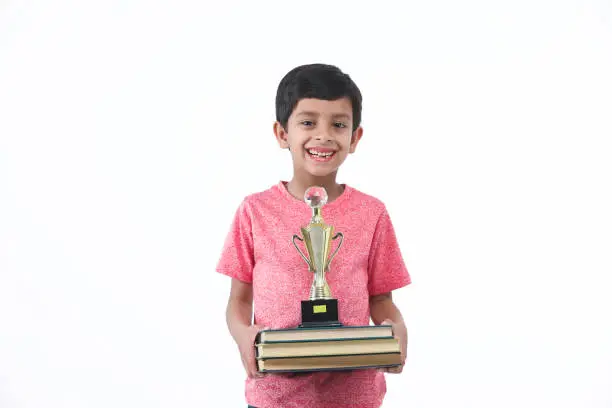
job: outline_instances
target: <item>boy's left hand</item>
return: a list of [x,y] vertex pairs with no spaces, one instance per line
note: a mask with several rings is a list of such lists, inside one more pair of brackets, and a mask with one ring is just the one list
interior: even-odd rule
[[401,350],[401,365],[396,367],[391,367],[380,369],[385,372],[398,374],[402,372],[405,364],[407,351],[407,330],[405,324],[395,323],[389,319],[385,319],[381,324],[386,325],[391,325],[393,331],[394,337],[398,339],[400,344]]

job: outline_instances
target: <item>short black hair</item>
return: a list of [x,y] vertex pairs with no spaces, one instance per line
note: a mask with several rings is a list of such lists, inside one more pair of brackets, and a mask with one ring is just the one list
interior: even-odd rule
[[352,105],[353,131],[357,129],[361,122],[362,98],[360,90],[351,78],[337,67],[332,65],[316,63],[296,67],[287,73],[282,79],[279,84],[276,96],[276,119],[286,130],[288,119],[300,100],[306,98],[313,98],[331,101],[346,97],[350,99]]

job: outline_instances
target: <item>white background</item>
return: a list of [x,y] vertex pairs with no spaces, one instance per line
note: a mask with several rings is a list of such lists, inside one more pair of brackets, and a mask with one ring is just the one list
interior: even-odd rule
[[501,408],[505,407],[612,408],[612,217],[610,141],[612,134],[612,5],[605,1],[417,1],[393,5],[383,2],[295,2],[76,1],[5,1],[0,3],[0,408],[244,407],[242,366],[223,319],[230,279],[213,272],[236,206],[244,196],[291,177],[290,156],[276,145],[272,132],[276,86],[283,75],[297,64],[316,62],[334,63],[352,76],[364,93],[364,139],[342,169],[340,179],[387,202],[414,284],[395,295],[410,330],[409,356],[404,374],[388,377],[387,407]]

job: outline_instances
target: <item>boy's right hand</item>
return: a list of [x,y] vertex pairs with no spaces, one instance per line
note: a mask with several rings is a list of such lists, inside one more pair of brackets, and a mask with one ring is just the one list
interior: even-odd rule
[[255,338],[260,331],[267,329],[265,327],[257,325],[252,325],[250,326],[246,326],[242,329],[241,329],[236,338],[236,342],[239,350],[244,368],[249,378],[262,378],[265,374],[258,371],[255,353]]

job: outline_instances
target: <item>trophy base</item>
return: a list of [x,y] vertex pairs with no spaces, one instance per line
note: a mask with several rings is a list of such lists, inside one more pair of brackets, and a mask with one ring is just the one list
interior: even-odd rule
[[319,300],[307,300],[301,302],[301,308],[302,322],[299,326],[300,328],[317,327],[342,326],[338,318],[338,303],[337,299],[323,299]]

